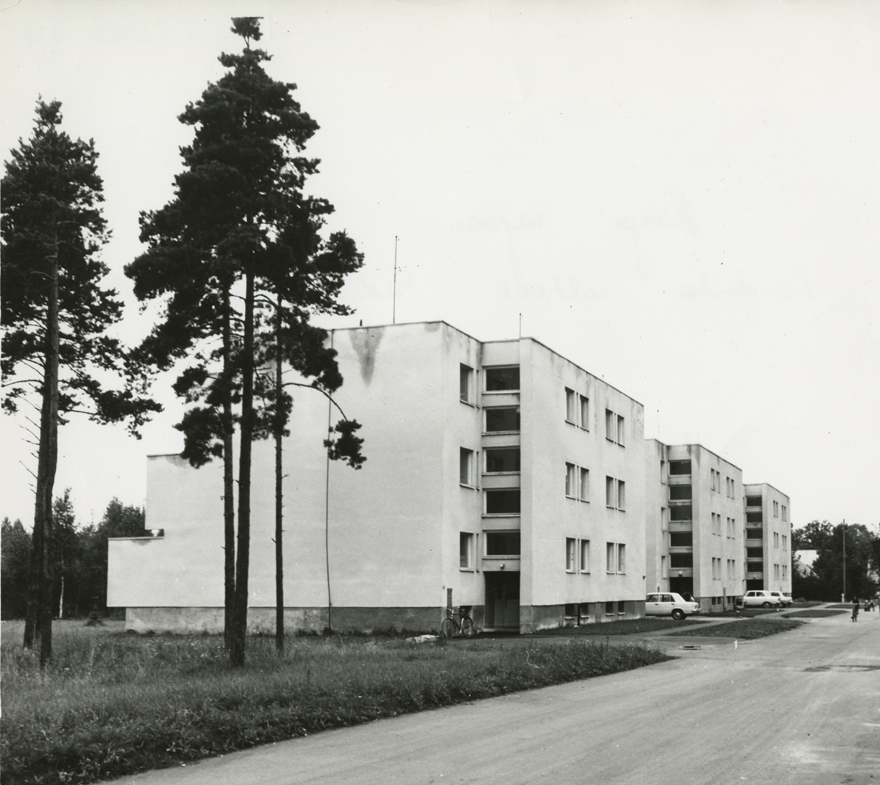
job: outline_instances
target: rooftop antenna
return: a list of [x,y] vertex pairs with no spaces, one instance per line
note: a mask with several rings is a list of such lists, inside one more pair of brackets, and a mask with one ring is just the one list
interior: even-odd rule
[[519,316],[519,337],[521,340],[522,336],[522,314],[520,311]]
[[392,323],[396,325],[396,287],[397,265],[397,251],[398,237],[395,235],[394,269],[393,298],[393,312]]

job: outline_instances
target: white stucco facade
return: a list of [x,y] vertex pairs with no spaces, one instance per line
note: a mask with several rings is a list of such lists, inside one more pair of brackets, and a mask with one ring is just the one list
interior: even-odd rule
[[[360,471],[327,460],[322,441],[338,414],[318,391],[298,390],[284,454],[285,606],[293,627],[348,629],[437,629],[448,604],[472,606],[478,627],[528,629],[641,615],[645,594],[645,447],[642,405],[531,338],[482,343],[443,322],[336,330],[330,335],[345,382],[334,397],[348,417],[360,421],[366,462]],[[222,470],[218,462],[196,470],[176,455],[148,458],[147,529],[164,530],[161,537],[111,540],[107,604],[126,608],[129,627],[142,630],[221,629],[223,586]],[[275,612],[273,443],[260,442],[254,448],[249,598],[251,627],[270,629]]]

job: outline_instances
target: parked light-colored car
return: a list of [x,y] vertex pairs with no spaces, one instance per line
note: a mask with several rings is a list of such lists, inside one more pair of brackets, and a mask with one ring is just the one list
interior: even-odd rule
[[677,620],[683,620],[687,615],[699,614],[701,610],[699,603],[685,600],[681,595],[671,592],[655,592],[647,595],[645,606],[645,616],[670,616]]
[[782,607],[789,607],[793,604],[793,599],[789,596],[781,592],[777,591],[770,591],[770,594],[778,598]]
[[742,596],[742,607],[748,607],[779,608],[782,604],[780,599],[767,590],[749,590]]

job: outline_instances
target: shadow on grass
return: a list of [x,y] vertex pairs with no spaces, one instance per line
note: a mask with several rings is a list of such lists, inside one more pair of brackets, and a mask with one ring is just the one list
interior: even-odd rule
[[646,618],[589,624],[576,627],[562,627],[539,631],[533,635],[537,637],[544,636],[562,636],[566,637],[581,636],[607,636],[632,635],[662,631],[680,631],[712,619],[696,618],[692,617],[682,621],[676,621],[668,618],[646,617]]
[[[730,623],[708,626],[693,632],[694,637],[723,638],[746,640],[758,639],[794,629],[801,626],[803,622],[781,618],[760,618],[745,618]],[[684,631],[680,630],[670,634],[679,635],[685,635]]]

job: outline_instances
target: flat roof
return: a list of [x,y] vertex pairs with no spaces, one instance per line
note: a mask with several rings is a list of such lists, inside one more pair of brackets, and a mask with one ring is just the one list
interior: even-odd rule
[[639,405],[644,406],[641,402],[629,394],[609,383],[599,376],[591,372],[554,350],[538,339],[530,336],[522,336],[517,339],[504,339],[483,341],[458,328],[443,320],[430,320],[426,321],[406,322],[377,325],[362,325],[354,327],[332,328],[328,332],[375,329],[379,328],[436,324],[442,324],[483,345],[497,343],[511,343],[526,340],[534,342],[553,354],[569,363],[580,370],[605,384],[610,388],[626,396]]

